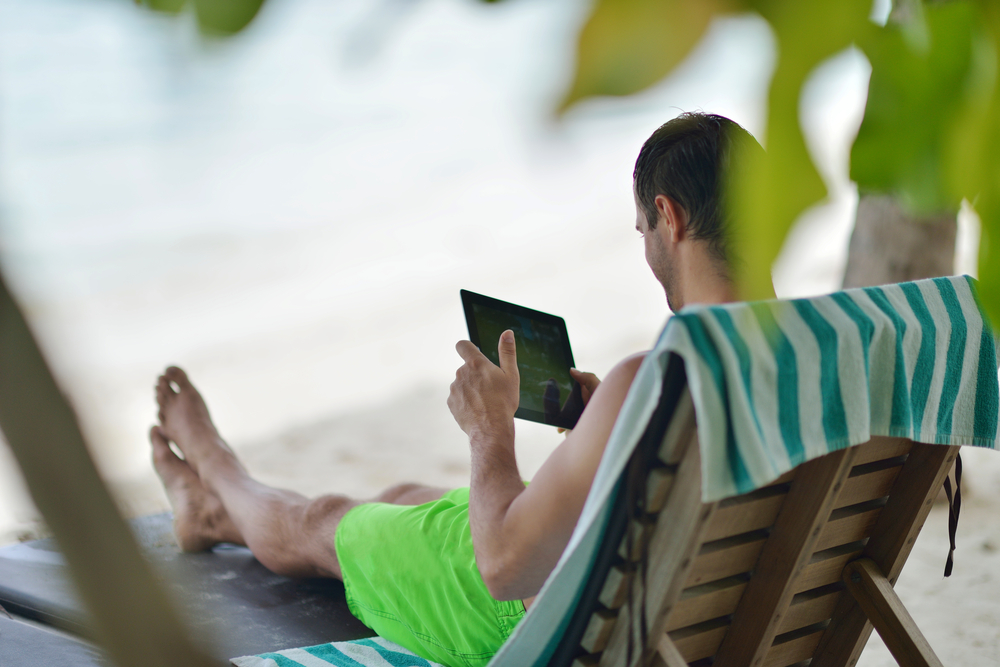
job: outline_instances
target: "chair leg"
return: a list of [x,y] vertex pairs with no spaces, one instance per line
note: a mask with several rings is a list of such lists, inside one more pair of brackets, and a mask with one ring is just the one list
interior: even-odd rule
[[845,567],[843,579],[848,589],[882,638],[887,647],[901,667],[944,667],[895,592],[891,584],[874,561],[868,558],[861,558],[850,563]]

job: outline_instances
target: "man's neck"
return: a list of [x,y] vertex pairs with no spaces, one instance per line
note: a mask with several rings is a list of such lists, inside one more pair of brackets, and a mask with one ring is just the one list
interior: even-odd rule
[[695,243],[682,250],[678,259],[674,276],[676,295],[671,294],[671,304],[678,310],[686,306],[699,304],[706,305],[726,303],[739,300],[735,287],[724,268],[717,259],[712,256],[702,243]]

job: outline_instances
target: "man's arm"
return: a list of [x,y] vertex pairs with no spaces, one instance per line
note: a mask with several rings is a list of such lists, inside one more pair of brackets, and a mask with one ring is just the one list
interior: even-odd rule
[[472,454],[470,521],[477,564],[490,593],[497,599],[524,599],[536,594],[559,559],[578,520],[612,428],[643,355],[633,355],[617,365],[595,391],[575,428],[551,455],[526,489],[523,484],[515,461],[513,416],[520,397],[513,332],[505,332],[499,343],[500,367],[495,366],[468,341],[458,343],[458,351],[466,362],[458,371],[448,403],[461,428],[469,435]]

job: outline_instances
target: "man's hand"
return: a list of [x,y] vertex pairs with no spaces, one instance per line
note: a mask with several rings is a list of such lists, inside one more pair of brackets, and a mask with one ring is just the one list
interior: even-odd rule
[[[581,385],[581,395],[585,407],[588,402],[600,383],[600,381],[596,375],[592,373],[580,371],[572,367],[569,372],[572,378]],[[560,427],[556,431],[563,434],[572,430]]]
[[588,402],[600,383],[600,381],[595,374],[587,372],[583,372],[571,367],[569,372],[572,378],[578,382],[581,386],[582,392],[582,398],[585,406]]
[[465,362],[456,373],[456,378],[451,387],[448,405],[459,426],[471,437],[476,432],[497,433],[512,429],[513,417],[519,403],[519,374],[516,361],[516,347],[513,331],[507,330],[501,335],[498,345],[500,367],[496,366],[469,341],[460,341],[455,347]]

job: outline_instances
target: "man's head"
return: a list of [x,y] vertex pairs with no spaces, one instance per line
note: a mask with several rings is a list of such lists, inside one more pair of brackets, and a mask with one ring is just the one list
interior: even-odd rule
[[[688,112],[668,122],[655,131],[644,144],[637,159],[633,175],[637,214],[636,228],[644,235],[647,261],[666,292],[671,310],[684,306],[694,274],[701,275],[705,281],[721,281],[728,285],[734,260],[729,240],[731,208],[728,204],[729,182],[732,168],[747,151],[762,150],[753,137],[735,122],[717,115]],[[678,275],[682,270],[691,275]]]

